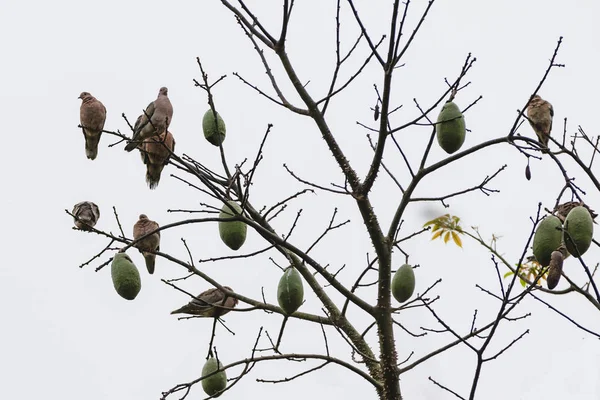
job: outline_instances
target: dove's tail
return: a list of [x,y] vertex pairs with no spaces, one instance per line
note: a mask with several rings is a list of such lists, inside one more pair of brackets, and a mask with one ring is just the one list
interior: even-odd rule
[[183,308],[184,310],[183,306],[182,308],[177,309],[171,312],[170,314],[173,314],[184,313],[184,312]]
[[154,189],[158,186],[164,165],[162,164],[147,163],[146,181],[150,189]]
[[93,160],[97,157],[99,140],[100,142],[101,133],[92,135],[88,132],[85,136],[85,147],[86,155],[88,159]]
[[155,263],[156,255],[154,254],[148,253],[144,253],[143,255],[145,259],[146,266],[149,273],[149,274],[153,274],[155,270]]
[[125,151],[131,152],[133,150],[140,144],[140,142],[132,140],[125,146]]

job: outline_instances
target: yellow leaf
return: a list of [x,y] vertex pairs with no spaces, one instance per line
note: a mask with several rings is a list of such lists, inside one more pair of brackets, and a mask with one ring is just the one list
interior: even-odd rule
[[521,283],[522,287],[526,287],[527,283],[527,282],[522,279],[520,279],[520,285]]
[[453,241],[454,241],[456,245],[462,248],[462,242],[458,234],[453,231],[452,233],[451,231]]
[[437,224],[437,223],[439,219],[439,218],[440,217],[436,218],[425,223],[424,223],[423,227],[425,227],[429,225],[436,224]]
[[535,277],[535,274],[530,270],[526,278],[530,281],[533,282]]
[[444,230],[440,230],[438,231],[432,236],[431,240],[434,240],[441,236],[444,232]]
[[444,239],[444,243],[447,243],[448,242],[450,238],[450,233],[452,233],[448,231],[448,232],[445,233],[444,237],[443,241]]

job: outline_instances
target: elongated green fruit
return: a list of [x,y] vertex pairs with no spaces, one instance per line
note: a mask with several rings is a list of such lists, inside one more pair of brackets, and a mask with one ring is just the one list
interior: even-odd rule
[[457,105],[453,102],[450,101],[445,103],[438,117],[436,128],[438,142],[441,148],[449,154],[453,153],[460,149],[465,140],[466,132],[466,127],[464,117]]
[[114,287],[118,294],[122,297],[128,300],[133,300],[137,296],[141,289],[141,280],[139,272],[137,268],[133,263],[129,256],[125,253],[117,253],[114,257],[111,266],[111,275]]
[[534,235],[533,244],[533,253],[538,263],[544,267],[548,266],[551,260],[551,256],[552,252],[558,249],[562,242],[562,224],[559,218],[550,214],[542,220],[538,226]]
[[415,287],[415,275],[412,267],[408,264],[404,264],[397,270],[393,277],[392,282],[392,294],[397,301],[401,303],[407,301],[412,295],[414,291]]
[[593,220],[587,208],[580,206],[576,206],[568,214],[565,220],[564,226],[565,226],[564,240],[567,250],[573,255],[578,258],[587,251],[591,244],[593,236]]
[[[216,394],[226,388],[227,382],[227,376],[225,371],[220,371],[206,378],[201,381],[202,387],[206,394],[210,396],[219,397],[222,393]],[[206,376],[216,371],[223,366],[217,359],[211,356],[206,362],[202,370],[202,376]]]
[[304,299],[303,297],[304,293],[302,280],[301,276],[294,267],[288,267],[279,281],[277,298],[280,306],[287,315],[293,314],[302,304]]
[[[241,221],[219,221],[219,231],[222,241],[229,247],[234,250],[238,250],[244,243],[246,239],[247,229],[247,225]],[[219,215],[219,218],[231,218],[238,214],[242,213],[241,207],[235,202],[231,200],[224,204]],[[231,210],[235,208],[235,212]]]
[[217,120],[215,124],[214,110],[210,109],[204,114],[202,123],[203,131],[205,137],[207,141],[216,146],[219,146],[225,140],[226,132],[226,127],[224,121],[217,112]]

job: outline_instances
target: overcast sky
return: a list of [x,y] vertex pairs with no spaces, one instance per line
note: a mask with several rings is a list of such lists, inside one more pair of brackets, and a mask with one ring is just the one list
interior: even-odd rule
[[[97,160],[87,161],[79,125],[79,92],[89,91],[109,110],[105,128],[130,134],[121,113],[133,121],[165,85],[175,110],[171,127],[178,154],[185,153],[220,173],[220,154],[202,137],[201,118],[208,107],[206,96],[191,80],[201,78],[195,58],[199,55],[212,80],[228,75],[215,89],[215,102],[229,129],[225,147],[231,165],[254,157],[268,123],[275,124],[250,199],[256,207],[269,206],[306,187],[285,173],[283,162],[302,178],[323,185],[344,181],[312,120],[289,113],[258,95],[233,75],[234,71],[272,94],[256,52],[220,1],[18,1],[1,0],[0,5],[0,48],[2,55],[0,105],[4,119],[5,155],[0,159],[3,187],[1,214],[4,257],[0,271],[2,327],[0,337],[0,372],[3,396],[10,399],[52,398],[101,400],[116,399],[153,399],[177,384],[199,377],[210,336],[211,320],[179,320],[168,313],[190,299],[159,281],[185,275],[185,269],[159,258],[155,275],[147,275],[139,252],[128,250],[142,274],[142,291],[133,302],[118,297],[112,286],[109,267],[93,272],[110,254],[82,269],[78,267],[108,244],[98,235],[72,231],[72,219],[63,211],[83,200],[92,200],[102,209],[98,229],[118,232],[112,208],[116,207],[127,236],[141,212],[163,225],[186,217],[166,209],[190,209],[213,200],[168,175],[180,173],[167,166],[157,190],[149,191],[144,179],[145,168],[136,152],[127,153],[108,135],[103,135]],[[392,121],[399,125],[419,115],[412,98],[427,107],[445,90],[444,78],[454,79],[469,52],[478,59],[467,79],[473,83],[455,99],[463,108],[482,94],[484,98],[465,115],[469,131],[464,147],[507,134],[516,115],[540,81],[560,36],[565,37],[557,61],[567,66],[552,71],[540,94],[554,105],[555,136],[562,132],[564,118],[568,118],[567,132],[573,133],[580,124],[591,136],[600,133],[596,93],[600,92],[599,2],[592,0],[539,0],[518,1],[438,0],[395,76],[393,104],[403,106]],[[508,167],[490,186],[502,191],[489,197],[477,192],[450,201],[448,211],[438,203],[408,207],[401,237],[415,231],[427,220],[447,212],[460,216],[464,227],[478,226],[483,236],[499,235],[498,250],[515,263],[522,252],[539,202],[550,208],[563,184],[560,172],[549,159],[532,160],[532,181],[524,180],[525,158],[511,146],[501,145],[472,156],[424,180],[415,195],[441,195],[475,185],[506,163]],[[600,399],[600,351],[599,342],[530,298],[514,316],[532,313],[526,320],[503,324],[489,351],[491,356],[529,328],[529,334],[496,360],[484,366],[477,397],[483,399]],[[497,292],[497,279],[489,254],[466,238],[462,250],[422,235],[403,247],[417,268],[417,292],[421,292],[441,276],[436,309],[462,335],[469,330],[474,309],[479,309],[479,327],[493,319],[499,304],[475,287],[476,283]],[[350,285],[361,271],[372,249],[352,199],[321,192],[297,200],[273,223],[280,234],[287,233],[299,208],[304,211],[291,241],[305,249],[324,231],[335,206],[340,222],[349,219],[353,222],[330,235],[310,254],[333,271],[347,264],[339,279]],[[308,364],[263,363],[222,398],[376,398],[369,384],[334,365],[287,384],[256,383],[255,379],[280,379],[306,368]],[[335,1],[297,2],[287,45],[297,72],[315,99],[326,93],[333,66]],[[361,177],[366,173],[371,155],[365,131],[356,122],[372,125],[373,83],[382,86],[380,69],[375,64],[330,106],[328,120],[336,137]],[[431,383],[429,376],[467,397],[476,356],[463,345],[433,359],[400,378],[405,399],[453,399]],[[273,251],[251,259],[199,264],[199,268],[244,295],[260,299],[262,287],[269,302],[276,303],[276,287],[281,273],[268,257],[285,266],[283,257]],[[219,327],[215,343],[225,364],[248,356],[260,326],[277,336],[281,316],[253,313],[230,313],[224,319],[236,336]],[[163,232],[161,250],[187,261],[181,238],[188,240],[195,261],[232,253],[219,239],[216,223],[184,226]],[[325,352],[320,328],[292,319],[285,330],[283,352]],[[600,331],[599,312],[576,295],[546,297],[555,305],[595,332]],[[383,227],[387,228],[401,193],[382,172],[375,186],[372,199]],[[454,339],[448,334],[413,338],[398,330],[396,337],[401,361],[415,351],[414,359]],[[386,33],[391,1],[355,1],[374,39]],[[415,128],[398,135],[413,163],[418,162],[430,128]],[[401,313],[399,320],[415,333],[422,327],[439,328],[426,310],[418,309]],[[255,1],[258,16],[275,30],[281,13],[280,2]],[[359,30],[343,4],[342,49],[349,50]],[[592,208],[600,209],[600,196],[579,171],[571,169]],[[408,176],[398,153],[389,148],[384,161],[406,184]],[[348,361],[351,351],[333,330],[328,330],[330,351]],[[426,1],[414,0],[406,33],[412,32]],[[363,43],[342,74],[348,77],[368,52]],[[200,279],[187,279],[180,286],[197,294],[210,286]],[[323,314],[315,296],[307,291],[303,311]],[[242,251],[256,251],[266,245],[251,231]],[[360,331],[370,323],[363,313],[352,309],[350,317]],[[583,283],[576,260],[569,259],[564,270]],[[586,255],[587,265],[595,265],[600,253],[595,246]],[[440,161],[446,154],[435,145],[429,161]],[[294,104],[302,105],[286,83],[282,86]],[[376,301],[373,290],[358,293],[369,302]],[[535,135],[526,123],[518,131],[523,135]],[[203,398],[198,384],[190,398]],[[404,258],[395,254],[394,267],[402,265]],[[274,63],[274,73],[282,77],[282,69]]]

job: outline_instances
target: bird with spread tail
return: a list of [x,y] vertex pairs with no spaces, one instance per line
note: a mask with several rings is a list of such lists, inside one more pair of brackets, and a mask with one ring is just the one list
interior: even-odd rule
[[[217,318],[226,314],[237,305],[239,299],[227,296],[224,292],[217,288],[212,288],[203,292],[187,304],[182,307],[171,312],[173,314],[183,313],[203,317],[210,317]],[[229,291],[233,291],[229,286],[223,286],[223,288]]]
[[547,151],[550,136],[552,128],[552,121],[554,113],[552,105],[547,101],[543,99],[538,95],[535,95],[530,101],[527,107],[527,115],[529,122],[536,134],[540,143],[544,149],[542,150]]
[[[147,269],[150,274],[154,274],[155,266],[156,254],[151,252],[160,251],[160,230],[146,237],[135,244],[134,245],[143,255]],[[136,240],[154,231],[159,228],[158,223],[149,219],[145,214],[141,214],[138,221],[134,224],[133,231],[133,238]]]
[[130,142],[126,145],[125,150],[129,152],[140,146],[144,139],[161,134],[167,130],[171,122],[173,113],[173,107],[168,96],[168,89],[165,87],[161,87],[157,98],[147,106],[144,113],[139,116],[134,126],[133,136]]
[[163,168],[168,164],[171,154],[174,150],[175,146],[175,141],[173,135],[168,130],[159,135],[144,140],[140,147],[141,158],[146,166],[146,181],[150,189],[154,189],[158,186]]
[[74,207],[71,214],[74,216],[74,223],[76,228],[87,231],[91,230],[91,227],[95,226],[100,216],[100,212],[98,206],[94,203],[90,201],[82,201],[84,202],[77,203]]
[[104,126],[106,118],[106,109],[103,104],[88,92],[82,92],[78,98],[82,100],[80,108],[80,125],[81,125],[85,140],[85,148],[87,159],[94,160],[97,156],[98,150],[98,146]]

